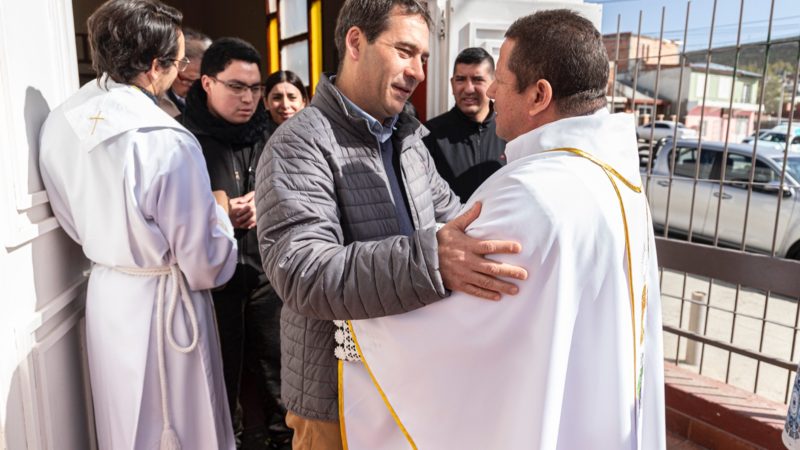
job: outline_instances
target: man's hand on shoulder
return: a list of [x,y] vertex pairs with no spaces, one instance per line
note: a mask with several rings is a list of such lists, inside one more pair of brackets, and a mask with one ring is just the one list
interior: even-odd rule
[[453,291],[459,291],[490,300],[500,300],[502,294],[514,295],[519,291],[515,285],[499,279],[501,277],[523,280],[527,279],[527,271],[519,267],[490,260],[484,255],[497,254],[515,254],[521,251],[520,244],[512,241],[490,240],[482,241],[469,237],[464,232],[468,225],[480,216],[481,204],[477,202],[466,212],[445,225],[437,232],[439,268],[445,287]]

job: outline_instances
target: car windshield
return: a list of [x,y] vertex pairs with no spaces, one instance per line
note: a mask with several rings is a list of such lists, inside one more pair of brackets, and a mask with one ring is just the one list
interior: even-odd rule
[[677,125],[678,128],[685,128],[685,126],[683,124],[679,123]]
[[[787,160],[787,164],[786,171],[789,175],[797,181],[800,180],[800,156],[790,156]],[[780,166],[783,164],[783,157],[776,157],[772,159]]]

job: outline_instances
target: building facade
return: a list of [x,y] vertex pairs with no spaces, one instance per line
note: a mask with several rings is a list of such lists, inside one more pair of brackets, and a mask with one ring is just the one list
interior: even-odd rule
[[671,66],[679,64],[680,52],[680,44],[676,41],[661,39],[629,32],[606,34],[603,38],[605,46],[609,56],[609,60],[616,62],[618,73],[624,73],[633,72],[638,61],[640,68],[655,67],[660,62],[662,66]]
[[761,75],[750,72],[718,64],[693,63],[689,65],[641,71],[638,76],[637,84],[645,89],[654,89],[657,78],[659,83],[659,97],[668,100],[671,105],[666,114],[675,116],[688,127],[696,129],[702,138],[710,140],[740,142],[754,131],[757,112],[759,108],[758,97]]

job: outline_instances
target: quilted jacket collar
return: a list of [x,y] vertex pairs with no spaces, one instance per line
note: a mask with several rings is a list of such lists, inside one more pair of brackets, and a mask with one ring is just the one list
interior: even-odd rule
[[[366,140],[371,140],[375,138],[370,130],[369,122],[356,111],[344,100],[343,95],[333,83],[336,75],[322,74],[310,106],[317,108],[334,123],[341,126],[350,128]],[[403,151],[413,146],[430,132],[415,118],[405,112],[401,112],[395,125],[396,130],[393,136],[394,141],[399,143]]]

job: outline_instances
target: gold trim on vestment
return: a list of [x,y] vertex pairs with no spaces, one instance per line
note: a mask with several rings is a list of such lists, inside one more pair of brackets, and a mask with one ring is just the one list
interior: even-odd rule
[[348,326],[356,348],[356,350],[374,385],[391,415],[413,450],[418,450],[417,446],[400,419],[374,375],[366,360],[356,337],[351,321],[347,321]]
[[[609,179],[614,189],[618,199],[622,216],[625,236],[626,257],[628,262],[627,270],[630,300],[633,350],[633,381],[634,399],[638,399],[639,395],[637,384],[638,376],[637,339],[635,316],[635,301],[632,269],[633,263],[631,253],[631,249],[629,228],[624,203],[618,186],[614,178],[618,179],[627,187],[636,193],[642,193],[642,188],[633,184],[611,166],[588,153],[575,148],[564,147],[548,150],[541,153],[560,152],[567,152],[588,160],[602,168]],[[641,338],[643,341],[644,333],[644,320],[641,322]],[[641,316],[644,319],[644,309]],[[646,292],[646,280],[645,282],[645,294]]]
[[348,450],[344,411],[344,391],[343,393],[344,385],[343,381],[344,375],[344,360],[338,360],[338,404],[340,427],[340,431],[343,449],[344,450]]

